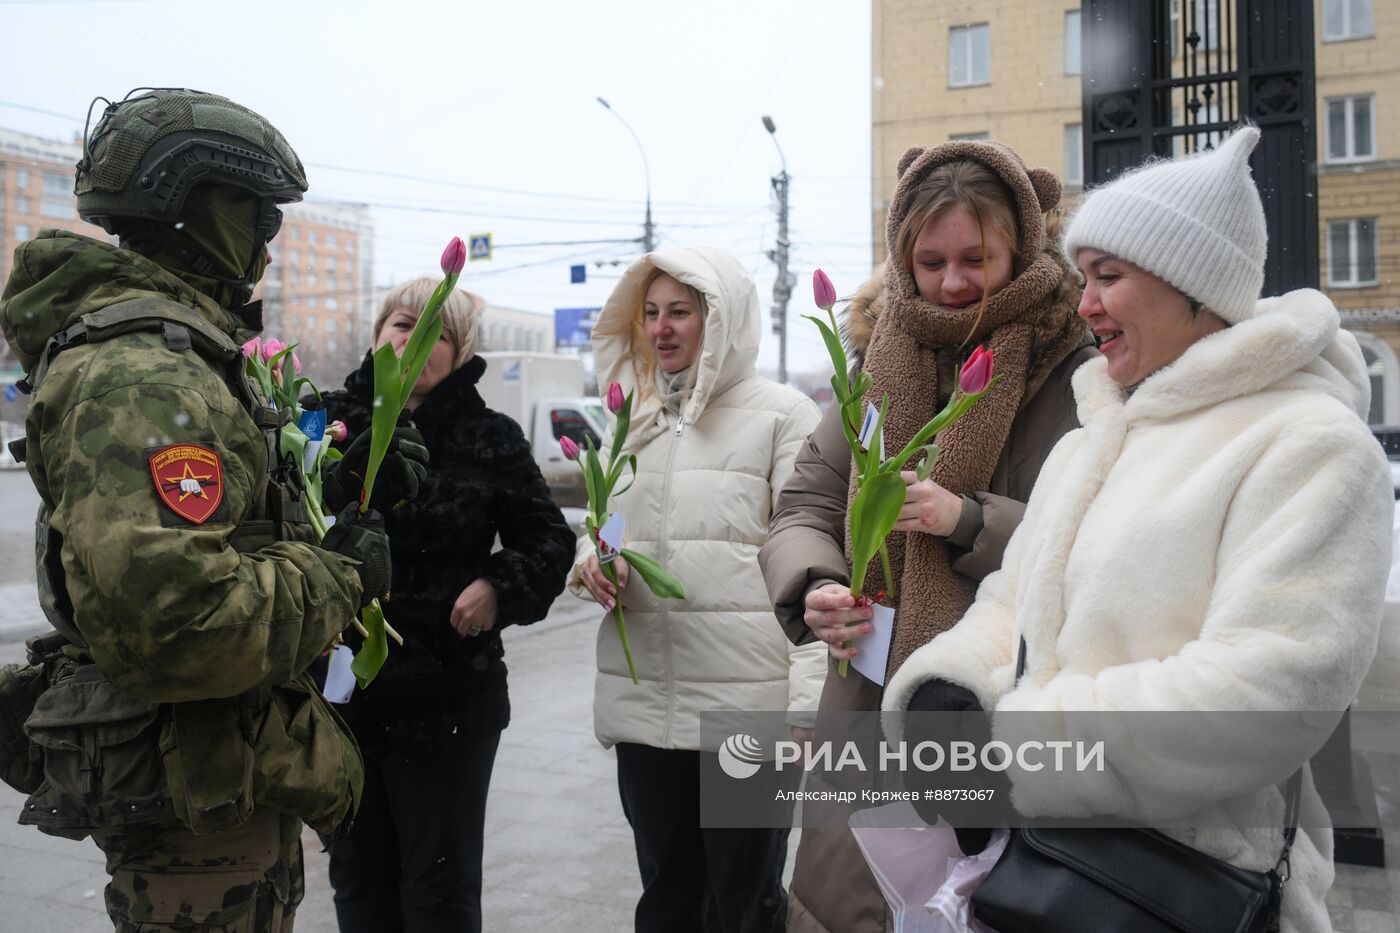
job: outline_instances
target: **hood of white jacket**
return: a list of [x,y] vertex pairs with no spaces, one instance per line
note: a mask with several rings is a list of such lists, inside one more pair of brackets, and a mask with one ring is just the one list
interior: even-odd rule
[[1084,364],[1072,377],[1081,423],[1086,424],[1097,413],[1108,407],[1120,407],[1129,424],[1169,419],[1236,398],[1265,391],[1309,388],[1328,394],[1365,419],[1370,406],[1370,383],[1362,353],[1354,336],[1341,328],[1339,314],[1329,298],[1316,290],[1304,289],[1259,301],[1251,318],[1200,339],[1176,360],[1148,377],[1130,394],[1107,376],[1107,361],[1101,357]]
[[592,339],[600,388],[617,381],[626,393],[635,392],[628,449],[636,449],[660,429],[662,406],[655,380],[656,357],[644,334],[642,313],[643,286],[652,269],[658,269],[699,290],[706,302],[703,342],[698,358],[694,387],[681,415],[686,423],[695,423],[711,400],[740,381],[755,374],[760,337],[759,299],[752,278],[734,257],[718,249],[703,247],[654,251],[631,265],[609,297],[593,328]]

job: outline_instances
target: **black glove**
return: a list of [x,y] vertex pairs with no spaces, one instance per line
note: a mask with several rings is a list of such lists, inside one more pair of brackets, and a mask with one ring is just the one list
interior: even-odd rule
[[[968,772],[956,772],[945,768],[931,773],[912,768],[906,776],[906,785],[920,793],[913,805],[921,818],[931,825],[941,817],[954,827],[959,845],[965,855],[979,854],[988,843],[992,829],[985,826],[985,815],[994,808],[985,803],[929,800],[923,796],[926,790],[972,790],[993,789],[996,801],[1005,803],[1010,789],[1003,773],[989,772],[979,769]],[[973,715],[984,710],[975,694],[967,688],[944,679],[934,679],[922,684],[911,697],[909,708],[910,713],[961,713],[955,722],[960,728],[950,731],[956,725],[952,717],[914,716],[907,719],[906,741],[911,747],[922,741],[933,741],[943,746],[953,741],[971,741],[981,750],[991,738],[990,727],[985,717]]]
[[[386,512],[415,498],[426,475],[429,455],[421,434],[410,421],[405,420],[396,426],[386,454],[380,466],[369,506]],[[332,461],[323,475],[322,486],[324,503],[331,511],[338,512],[350,503],[358,503],[362,492],[370,451],[372,432],[367,430],[356,437],[339,461]]]
[[392,575],[389,543],[383,516],[372,508],[362,515],[358,511],[358,506],[352,502],[340,510],[332,527],[328,530],[321,543],[322,548],[335,552],[359,562],[358,572],[362,587],[361,606],[366,605],[374,599],[388,597]]

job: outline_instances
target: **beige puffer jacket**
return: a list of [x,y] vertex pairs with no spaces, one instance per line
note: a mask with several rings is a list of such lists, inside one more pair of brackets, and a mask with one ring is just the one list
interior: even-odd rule
[[[625,392],[636,392],[626,450],[638,456],[635,484],[609,504],[626,518],[625,546],[658,559],[686,588],[685,600],[657,600],[634,573],[623,595],[628,636],[641,684],[632,684],[611,616],[602,617],[597,639],[598,674],[594,705],[595,733],[605,747],[624,741],[671,749],[700,749],[700,714],[707,710],[788,710],[793,725],[811,725],[826,672],[825,644],[792,647],[775,617],[757,561],[777,498],[799,450],[820,417],[816,405],[799,392],[757,376],[755,369],[760,336],[759,301],[754,283],[736,259],[719,250],[700,248],[654,252],[631,266],[603,308],[592,334],[600,386],[620,382]],[[701,291],[708,306],[695,386],[679,418],[664,409],[655,383],[655,362],[642,330],[641,288],[654,267]],[[580,583],[581,566],[593,546],[583,535],[569,583],[573,593],[591,599]]]

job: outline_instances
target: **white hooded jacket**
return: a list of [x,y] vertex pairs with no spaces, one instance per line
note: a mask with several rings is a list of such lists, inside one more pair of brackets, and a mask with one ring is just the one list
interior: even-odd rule
[[[632,265],[612,293],[592,330],[599,386],[618,382],[626,393],[636,392],[625,451],[637,454],[637,480],[608,506],[625,517],[625,546],[653,557],[683,582],[687,596],[681,600],[657,600],[634,571],[622,596],[627,632],[640,684],[632,684],[611,615],[602,618],[597,640],[598,673],[594,704],[595,732],[604,747],[624,741],[671,749],[701,749],[699,713],[709,710],[787,710],[792,724],[811,725],[826,671],[824,643],[792,647],[776,619],[757,561],[777,495],[790,473],[798,450],[819,419],[817,405],[797,391],[759,377],[755,370],[760,334],[759,303],[755,285],[739,263],[723,251],[699,248],[658,251]],[[642,331],[642,286],[654,266],[702,292],[708,306],[693,389],[678,418],[662,406],[655,378],[655,356]],[[593,547],[584,534],[569,585],[576,595],[590,598],[579,582],[582,563]]]
[[[937,677],[968,687],[994,716],[993,735],[1009,740],[1013,711],[1340,711],[1353,701],[1375,651],[1389,560],[1393,501],[1385,457],[1363,422],[1371,392],[1361,352],[1325,295],[1303,290],[1259,302],[1251,318],[1200,340],[1129,394],[1109,378],[1102,358],[1083,365],[1073,379],[1082,427],[1063,437],[1048,458],[1000,571],[986,578],[963,620],[912,655],[885,691],[886,711],[906,710],[918,685]],[[1012,772],[1014,804],[1022,814],[1048,817],[1102,815],[1195,828],[1167,830],[1189,846],[1253,871],[1272,869],[1283,845],[1284,798],[1277,786],[1316,750],[1320,735],[1301,729],[1261,730],[1239,738],[1244,753],[1220,758],[1209,744],[1169,732],[1143,734],[1143,718],[1131,718],[1135,731],[1121,737],[1135,752],[1103,772]],[[1331,930],[1324,898],[1333,878],[1331,832],[1325,811],[1308,775],[1303,784],[1301,820],[1284,899],[1283,930],[1298,933]],[[1026,674],[1013,685],[1016,650],[1025,638]],[[1075,739],[1073,718],[1051,717],[1065,732],[1046,739]]]

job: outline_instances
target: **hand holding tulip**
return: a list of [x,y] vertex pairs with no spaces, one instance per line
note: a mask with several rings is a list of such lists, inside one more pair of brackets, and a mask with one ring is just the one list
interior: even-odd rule
[[905,500],[893,529],[896,532],[921,532],[946,537],[952,533],[961,517],[964,504],[963,497],[949,491],[931,479],[920,479],[915,471],[901,471],[901,476],[905,484]]

